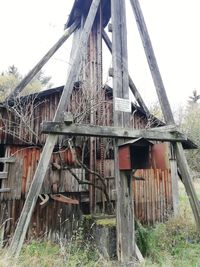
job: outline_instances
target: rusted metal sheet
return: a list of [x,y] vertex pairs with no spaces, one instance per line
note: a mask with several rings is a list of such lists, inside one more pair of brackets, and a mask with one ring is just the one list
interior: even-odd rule
[[164,170],[166,169],[170,169],[169,154],[169,147],[168,143],[161,143],[157,144],[154,144],[152,147],[152,168],[156,169],[160,169]]
[[137,219],[144,223],[149,225],[153,225],[157,222],[164,222],[171,214],[173,209],[172,202],[172,196],[171,179],[170,170],[166,169],[165,170],[157,169],[151,169],[147,170],[138,170],[133,176],[139,176],[144,177],[144,181],[133,180],[133,190],[135,210],[135,214]]
[[[29,189],[31,184],[32,179],[38,163],[41,151],[41,148],[31,147],[12,146],[7,148],[7,154],[15,156],[15,162],[7,166],[8,178],[2,181],[2,188],[11,188],[10,192],[0,194],[0,200],[15,199],[19,199],[27,195]],[[45,194],[67,192],[86,192],[88,189],[86,185],[79,185],[73,176],[66,170],[59,169],[54,169],[50,163],[42,188],[41,193]],[[62,159],[62,163],[73,166],[73,161],[68,149],[67,149],[60,152]],[[75,167],[71,170],[82,180],[85,180],[85,171],[80,168]],[[53,154],[51,159],[51,163],[56,163],[61,166],[60,155],[57,153]],[[56,192],[54,190],[56,187]]]
[[126,145],[127,146],[120,147],[119,150],[119,169],[122,170],[131,170],[132,168],[131,163],[131,159],[130,146]]
[[79,201],[77,199],[73,199],[65,196],[61,194],[52,194],[50,195],[53,200],[67,204],[79,205]]

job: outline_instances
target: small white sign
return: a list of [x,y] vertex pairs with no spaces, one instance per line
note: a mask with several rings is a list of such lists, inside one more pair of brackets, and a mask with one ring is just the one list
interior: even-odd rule
[[115,109],[116,111],[127,112],[131,113],[131,101],[128,99],[119,98],[115,98]]

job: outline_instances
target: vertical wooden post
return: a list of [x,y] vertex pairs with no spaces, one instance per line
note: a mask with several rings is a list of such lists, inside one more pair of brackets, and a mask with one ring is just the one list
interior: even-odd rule
[[[152,76],[156,89],[159,100],[162,110],[166,123],[171,124],[175,124],[175,123],[170,105],[167,96],[158,66],[149,35],[142,11],[138,0],[130,0],[136,20],[147,59]],[[200,204],[196,193],[193,185],[189,167],[185,156],[183,148],[181,143],[176,143],[175,146],[176,155],[178,166],[180,170],[185,188],[188,195],[198,229],[200,230]]]
[[[128,127],[130,122],[130,113],[127,113],[115,110],[115,103],[116,97],[118,98],[129,99],[129,80],[128,73],[127,50],[127,36],[126,21],[125,0],[111,0],[111,7],[113,30],[113,53],[112,51],[113,58],[113,67],[114,71],[113,84],[114,122],[115,126],[122,127]],[[134,222],[133,199],[132,180],[130,176],[124,172],[119,172],[118,151],[118,142],[116,139],[115,146],[115,177],[117,197],[117,205],[116,210],[117,216],[117,248],[118,260],[124,263],[128,263],[132,261],[135,256],[135,241]]]
[[178,214],[179,200],[178,180],[178,175],[177,164],[176,159],[175,150],[172,144],[169,145],[170,153],[170,167],[171,171],[172,189],[172,193],[173,211],[174,215],[176,215]]
[[[132,92],[135,97],[135,98],[140,106],[145,112],[148,117],[150,117],[151,114],[150,113],[146,105],[141,96],[134,83],[132,79],[129,74],[129,86]],[[105,31],[104,29],[102,35],[102,36],[105,43],[107,47],[111,53],[112,55],[112,43],[109,38],[109,37]]]
[[[32,214],[40,192],[42,185],[49,163],[53,150],[57,140],[57,135],[49,134],[41,155],[39,163],[36,171],[28,194],[18,223],[12,240],[10,246],[8,250],[8,256],[13,256],[18,257],[22,247],[25,237],[31,218]],[[67,82],[63,91],[59,104],[55,115],[53,121],[62,121],[64,112],[66,108],[69,103],[74,84],[77,74],[80,70],[81,62],[82,51],[86,50],[88,38],[99,6],[100,0],[93,0],[85,23],[82,32],[79,43],[74,56],[73,63],[71,66],[68,77]]]
[[[86,83],[88,87],[91,99],[90,103],[91,107],[90,116],[90,123],[93,125],[97,124],[97,120],[98,120],[96,112],[94,108],[97,97],[98,92],[102,89],[102,9],[100,4],[99,8],[89,39],[88,46],[88,50],[86,62]],[[96,172],[96,137],[90,137],[90,169]],[[96,210],[96,191],[94,186],[90,186],[90,212],[95,214]],[[90,174],[90,181],[95,184],[95,176],[92,174]]]

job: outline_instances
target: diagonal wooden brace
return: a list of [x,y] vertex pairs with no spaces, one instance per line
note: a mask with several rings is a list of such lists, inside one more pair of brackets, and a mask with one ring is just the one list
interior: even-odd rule
[[[153,48],[148,31],[144,18],[140,5],[138,0],[130,0],[140,35],[144,49],[154,83],[157,93],[158,97],[164,117],[167,124],[175,124],[172,111],[170,106],[164,85],[162,79],[157,62]],[[198,230],[200,230],[200,205],[195,189],[193,185],[189,167],[183,149],[182,144],[177,142],[175,146],[175,150],[178,166],[180,170],[182,177],[183,183],[185,187],[195,219]]]

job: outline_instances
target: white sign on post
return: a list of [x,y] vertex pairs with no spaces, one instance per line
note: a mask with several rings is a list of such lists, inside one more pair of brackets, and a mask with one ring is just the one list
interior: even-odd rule
[[131,101],[128,99],[119,98],[115,98],[115,109],[116,111],[127,112],[131,113]]

